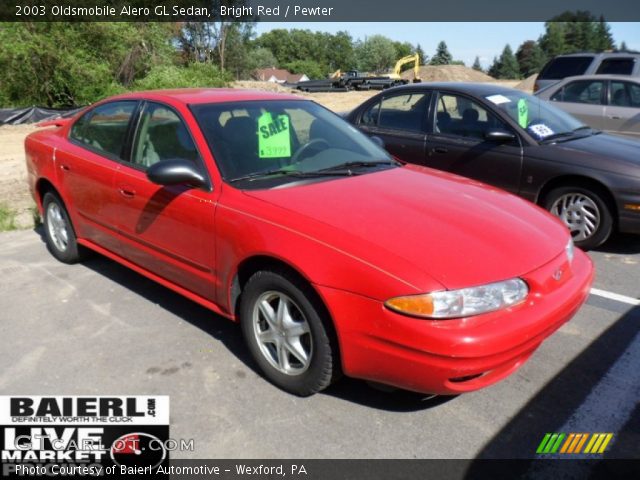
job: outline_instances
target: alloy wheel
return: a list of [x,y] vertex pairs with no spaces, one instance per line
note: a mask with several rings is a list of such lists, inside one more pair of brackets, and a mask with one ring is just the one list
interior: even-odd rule
[[67,250],[69,239],[67,224],[62,213],[60,206],[54,202],[50,202],[47,208],[46,217],[47,228],[51,239],[56,248],[61,252],[63,252]]
[[261,353],[268,362],[281,373],[291,376],[301,375],[309,368],[313,352],[310,326],[301,309],[291,298],[283,293],[275,291],[268,291],[259,296],[254,305],[252,317],[253,331]]
[[555,200],[550,209],[550,212],[562,220],[569,229],[573,237],[574,241],[582,241],[589,238],[598,230],[601,220],[601,214],[597,205],[589,196],[579,193],[567,193]]

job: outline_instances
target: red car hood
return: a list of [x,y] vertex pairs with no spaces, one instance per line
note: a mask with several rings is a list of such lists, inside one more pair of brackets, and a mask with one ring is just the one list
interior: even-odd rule
[[543,210],[515,196],[468,179],[417,166],[407,166],[373,173],[298,186],[263,190],[244,191],[247,195],[290,211],[290,215],[283,215],[277,222],[299,231],[299,214],[307,217],[306,222],[320,222],[329,228],[313,229],[324,237],[317,239],[382,268],[411,283],[416,280],[407,269],[399,267],[407,262],[449,289],[461,288],[506,279],[525,274],[546,263],[562,252],[569,238],[566,228]]

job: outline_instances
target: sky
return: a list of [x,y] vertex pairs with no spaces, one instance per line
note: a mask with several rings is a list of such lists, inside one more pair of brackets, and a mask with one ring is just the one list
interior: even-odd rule
[[[544,32],[544,22],[442,22],[434,23],[424,22],[380,23],[362,22],[340,23],[336,22],[292,23],[261,22],[256,25],[258,35],[272,29],[281,28],[293,28],[334,33],[342,30],[349,32],[354,39],[361,39],[374,34],[381,34],[397,41],[407,41],[413,44],[419,43],[427,56],[433,56],[438,43],[444,39],[455,60],[463,60],[469,67],[478,55],[484,68],[491,64],[494,57],[499,55],[507,42],[515,51],[521,43],[527,40],[537,40]],[[640,51],[640,22],[609,22],[614,41],[618,44],[624,40],[629,49]]]

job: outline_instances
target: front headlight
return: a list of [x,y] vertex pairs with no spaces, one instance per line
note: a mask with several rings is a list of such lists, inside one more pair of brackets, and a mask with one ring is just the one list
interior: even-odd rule
[[528,296],[528,286],[523,280],[516,278],[508,280],[489,284],[481,286],[449,291],[442,291],[425,294],[396,297],[385,302],[385,306],[390,309],[403,314],[427,318],[442,319],[472,316],[502,309],[520,303]]

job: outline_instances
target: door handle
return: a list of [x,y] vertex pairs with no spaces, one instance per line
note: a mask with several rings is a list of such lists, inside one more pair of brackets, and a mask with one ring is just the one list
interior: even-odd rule
[[612,115],[614,116],[608,116],[609,120],[610,119],[618,120],[621,119],[621,117],[619,116]]
[[448,153],[448,148],[444,147],[436,147],[432,149],[432,152],[437,153]]
[[60,166],[61,170],[68,171],[70,171],[70,167],[69,166],[65,164],[61,164]]
[[126,198],[132,198],[134,197],[136,192],[132,189],[129,187],[124,187],[124,186],[119,188],[119,190],[120,194]]

